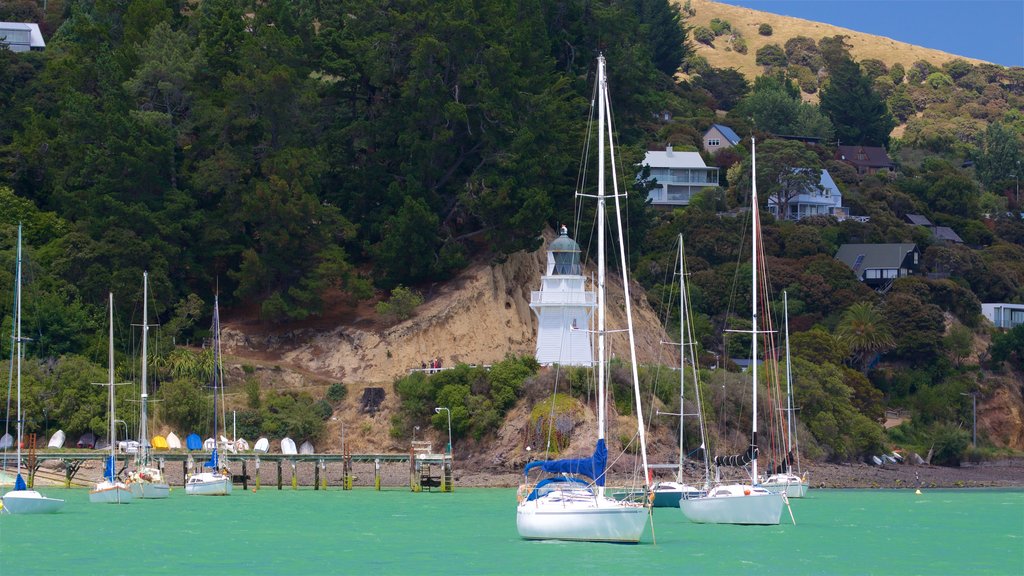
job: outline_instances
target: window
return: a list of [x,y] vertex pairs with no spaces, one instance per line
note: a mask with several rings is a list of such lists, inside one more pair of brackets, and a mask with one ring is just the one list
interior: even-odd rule
[[1024,324],[1024,310],[1011,310],[1010,313],[1009,324],[1005,327],[1014,327],[1018,325]]
[[707,140],[707,146],[712,147],[716,147],[721,145],[721,143],[720,139],[716,138],[712,138]]

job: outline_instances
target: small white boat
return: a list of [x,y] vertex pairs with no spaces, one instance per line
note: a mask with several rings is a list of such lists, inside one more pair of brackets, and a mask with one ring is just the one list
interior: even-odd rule
[[310,455],[315,453],[314,447],[308,440],[303,442],[303,443],[299,448],[299,454],[306,455]]
[[4,494],[2,499],[3,507],[3,512],[14,514],[35,514],[56,513],[64,506],[65,500],[52,498],[44,496],[37,491],[24,489],[12,491]]
[[281,440],[281,453],[287,455],[293,455],[297,454],[296,446],[293,440],[287,437]]
[[47,448],[56,449],[63,448],[66,436],[63,430],[57,430],[51,437],[48,443]]
[[105,503],[124,504],[132,502],[134,498],[128,486],[117,478],[117,465],[115,453],[115,448],[117,444],[115,421],[115,386],[114,341],[113,294],[109,293],[109,347],[108,370],[108,399],[109,443],[110,453],[106,459],[103,478],[89,494],[90,502],[95,503]]
[[0,439],[0,450],[6,450],[12,448],[14,445],[14,440],[13,436],[9,433],[5,433]]
[[166,437],[167,446],[169,450],[181,450],[182,446],[180,438],[174,433],[170,432]]
[[236,451],[246,451],[250,450],[249,443],[243,438],[239,438],[234,443]]
[[118,480],[113,481],[106,479],[97,484],[95,488],[89,492],[89,498],[91,503],[102,503],[125,504],[132,502],[134,498],[133,494],[127,484]]
[[[204,463],[201,471],[188,477],[185,485],[186,495],[200,495],[223,496],[230,495],[232,491],[232,481],[229,470],[220,463],[216,442],[213,438],[208,438],[203,445],[204,449],[211,450],[210,460]],[[213,381],[213,406],[214,410],[213,429],[215,436],[218,431],[217,405],[218,389],[223,389],[223,369],[220,358],[220,326],[218,297],[215,295],[212,328],[214,342],[213,347],[214,360]]]
[[217,471],[205,471],[190,476],[185,486],[186,494],[191,495],[230,495],[233,487],[230,476]]
[[169,497],[170,488],[159,468],[148,466],[139,469],[129,475],[127,483],[132,494],[135,498],[152,499],[160,499]]
[[209,451],[216,449],[216,441],[212,438],[207,438],[202,445],[202,449]]
[[684,515],[692,522],[703,523],[752,525],[775,525],[779,524],[785,497],[782,493],[773,493],[763,488],[742,484],[714,486],[705,497],[680,500],[679,505]]
[[269,451],[269,441],[266,437],[262,437],[257,440],[253,448],[253,452],[266,453]]
[[782,492],[786,494],[788,498],[802,498],[806,496],[809,484],[807,480],[795,474],[780,473],[769,476],[760,486],[771,492],[777,493]]

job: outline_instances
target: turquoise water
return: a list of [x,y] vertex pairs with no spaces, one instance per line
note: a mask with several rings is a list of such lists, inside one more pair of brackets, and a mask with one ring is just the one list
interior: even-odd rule
[[176,487],[168,500],[145,500],[122,506],[89,504],[86,489],[48,489],[44,493],[69,500],[62,514],[48,516],[0,516],[0,574],[566,574],[570,573],[609,574],[1024,574],[1024,490],[929,490],[918,496],[911,491],[811,490],[812,498],[791,501],[798,525],[793,526],[784,510],[784,523],[776,527],[696,525],[686,521],[677,509],[656,509],[654,516],[656,545],[649,526],[641,545],[627,545],[521,541],[515,529],[515,491],[508,489],[459,489],[452,494],[362,490],[236,491],[229,497],[188,497]]

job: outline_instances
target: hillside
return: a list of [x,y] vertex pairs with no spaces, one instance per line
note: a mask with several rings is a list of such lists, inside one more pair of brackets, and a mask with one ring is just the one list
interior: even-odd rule
[[[687,19],[687,25],[709,27],[712,19],[716,18],[729,21],[733,30],[739,31],[747,42],[748,50],[746,54],[741,54],[728,48],[729,35],[719,36],[711,47],[693,41],[698,54],[706,59],[711,66],[718,68],[735,68],[751,79],[762,73],[762,67],[755,64],[756,51],[768,44],[784,45],[786,40],[798,36],[806,36],[816,41],[824,37],[847,35],[852,57],[857,60],[878,59],[890,67],[897,62],[908,68],[917,60],[924,60],[938,66],[958,57],[975,65],[984,61],[959,56],[841,27],[729,5],[709,0],[690,0],[695,14]],[[758,27],[764,23],[770,24],[774,33],[770,36],[763,36],[758,33]],[[685,5],[685,0],[674,0],[677,5]]]

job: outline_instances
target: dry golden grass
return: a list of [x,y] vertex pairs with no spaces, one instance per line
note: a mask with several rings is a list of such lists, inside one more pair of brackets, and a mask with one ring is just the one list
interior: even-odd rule
[[[768,44],[774,43],[783,47],[788,39],[798,36],[805,36],[817,41],[824,37],[847,35],[851,54],[857,60],[878,59],[890,67],[899,61],[906,69],[917,60],[925,60],[937,66],[956,58],[961,58],[975,65],[984,61],[959,56],[898,41],[885,37],[867,34],[840,27],[792,17],[778,15],[706,0],[691,0],[691,5],[697,14],[686,19],[688,25],[710,27],[710,21],[715,17],[729,22],[733,30],[739,31],[747,42],[748,52],[744,55],[728,49],[729,35],[717,37],[714,48],[694,42],[698,54],[706,58],[710,65],[717,68],[736,68],[750,80],[762,73],[762,68],[754,63],[757,50]],[[773,35],[768,37],[758,34],[758,26],[765,22],[773,27]],[[871,7],[880,7],[878,17],[884,19],[884,4],[872,2]],[[686,0],[671,0],[677,5],[682,6]]]

